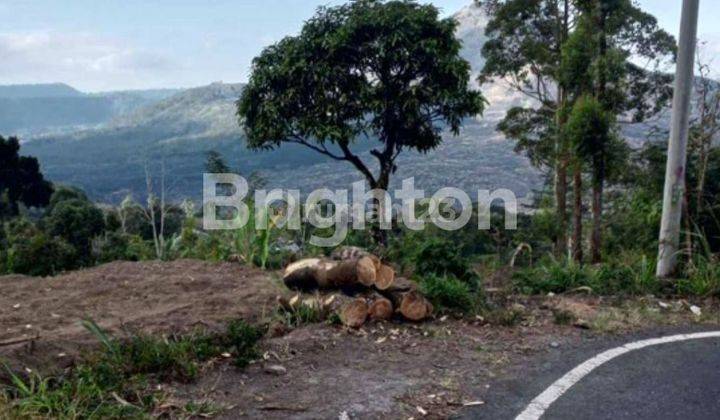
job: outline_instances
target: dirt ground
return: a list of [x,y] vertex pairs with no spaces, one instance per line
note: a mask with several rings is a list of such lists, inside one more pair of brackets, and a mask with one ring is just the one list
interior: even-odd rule
[[[163,385],[169,406],[189,401],[208,401],[219,409],[219,418],[447,418],[468,405],[483,406],[496,378],[542,354],[568,348],[601,335],[622,333],[658,325],[720,324],[717,301],[695,302],[703,313],[693,315],[691,302],[647,298],[626,301],[580,296],[555,296],[528,298],[507,296],[494,298],[503,304],[498,317],[459,319],[444,316],[419,324],[396,322],[369,324],[356,331],[324,323],[304,326],[275,337],[267,337],[260,343],[263,357],[241,371],[227,359],[209,362],[196,383]],[[85,317],[92,317],[101,326],[115,332],[126,330],[160,333],[183,332],[201,325],[211,327],[224,320],[239,317],[252,321],[268,322],[278,294],[287,294],[277,275],[228,263],[219,264],[188,260],[171,262],[117,262],[52,278],[0,277],[4,292],[0,298],[0,357],[19,367],[44,368],[66,365],[94,340],[78,323]]]
[[0,356],[11,362],[41,368],[48,365],[69,363],[93,339],[80,323],[85,318],[91,318],[102,327],[117,334],[122,330],[169,333],[186,331],[199,326],[212,327],[221,321],[233,318],[242,318],[253,321],[272,310],[280,284],[265,272],[230,263],[216,264],[190,260],[181,260],[170,262],[115,262],[98,267],[72,272],[51,278],[36,278],[21,276],[0,276],[2,291],[0,295]]

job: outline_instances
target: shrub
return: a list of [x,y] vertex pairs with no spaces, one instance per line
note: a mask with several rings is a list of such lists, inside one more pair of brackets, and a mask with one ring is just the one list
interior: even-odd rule
[[248,324],[241,320],[236,320],[229,323],[221,341],[221,345],[231,350],[235,357],[235,365],[239,367],[244,367],[254,358],[258,356],[257,346],[257,342],[261,339],[264,334],[263,330],[257,327]]
[[415,273],[420,276],[426,276],[430,275],[441,276],[452,276],[471,284],[476,280],[476,276],[471,268],[468,260],[462,256],[458,246],[449,241],[438,238],[433,238],[422,244],[414,260]]
[[134,261],[152,260],[156,258],[155,250],[154,250],[149,242],[137,235],[127,235],[127,245],[125,257],[127,260]]
[[52,209],[43,222],[46,230],[51,236],[60,236],[69,243],[74,246],[82,263],[88,263],[91,255],[91,243],[92,239],[103,232],[104,228],[104,216],[101,210],[90,202],[77,199],[71,199],[59,202]]
[[708,259],[703,257],[698,257],[687,266],[686,271],[686,278],[678,280],[677,289],[680,294],[708,297],[715,296],[720,296],[720,265],[714,263]]
[[28,238],[17,238],[11,243],[6,256],[6,271],[34,276],[45,276],[76,268],[77,255],[75,250],[70,244],[59,238],[53,238],[42,232],[39,232]]
[[472,312],[477,308],[479,299],[478,295],[472,292],[468,284],[450,275],[440,276],[430,274],[419,279],[420,290],[438,309],[455,310],[465,313]]
[[537,266],[523,269],[516,271],[513,275],[514,284],[519,291],[526,294],[535,294],[560,293],[585,285],[589,284],[587,270],[572,261],[568,262],[559,262],[553,259],[540,262]]
[[97,262],[104,263],[114,261],[127,259],[128,249],[128,237],[118,232],[106,232],[105,235],[95,238],[92,243],[93,255]]

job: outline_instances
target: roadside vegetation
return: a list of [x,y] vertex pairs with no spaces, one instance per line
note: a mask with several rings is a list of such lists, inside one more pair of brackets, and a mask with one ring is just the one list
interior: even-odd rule
[[16,373],[7,368],[3,376],[9,376],[8,384],[1,393],[7,404],[0,408],[0,412],[12,418],[133,418],[144,417],[151,413],[155,415],[205,416],[217,411],[217,407],[206,401],[191,401],[180,407],[163,407],[163,403],[169,396],[164,393],[160,384],[174,382],[191,382],[196,378],[208,361],[225,357],[232,358],[237,366],[242,368],[259,356],[255,345],[265,331],[238,320],[229,322],[223,331],[217,332],[200,331],[183,336],[157,337],[140,334],[119,338],[110,336],[91,320],[86,320],[83,324],[97,339],[99,349],[88,354],[76,365],[56,374],[47,376],[31,371]]

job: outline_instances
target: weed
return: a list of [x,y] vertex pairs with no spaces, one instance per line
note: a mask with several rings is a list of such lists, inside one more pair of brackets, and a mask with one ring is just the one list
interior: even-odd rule
[[257,343],[264,334],[264,331],[241,320],[230,321],[227,327],[226,333],[222,337],[221,344],[231,350],[234,355],[235,365],[239,367],[243,367],[248,365],[250,361],[258,355]]
[[577,319],[575,315],[571,311],[559,309],[553,312],[554,323],[558,325],[570,325],[574,323]]
[[525,317],[524,311],[517,308],[498,308],[488,312],[485,317],[491,325],[492,324],[508,327],[512,327],[520,324]]
[[713,263],[707,258],[700,256],[691,261],[686,269],[687,278],[680,279],[677,284],[678,291],[682,294],[707,297],[720,295],[720,265]]
[[289,308],[279,307],[276,313],[281,322],[290,328],[296,328],[306,324],[320,323],[327,318],[326,312],[319,305],[299,304]]

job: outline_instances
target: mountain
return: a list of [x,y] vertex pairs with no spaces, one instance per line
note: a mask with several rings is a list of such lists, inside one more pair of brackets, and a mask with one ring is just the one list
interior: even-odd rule
[[206,151],[216,150],[222,153],[234,167],[242,168],[245,173],[263,170],[277,170],[319,162],[322,158],[311,151],[295,147],[267,153],[256,153],[246,150],[235,115],[235,102],[243,89],[241,84],[214,83],[208,86],[184,90],[169,97],[117,117],[100,127],[81,130],[67,134],[37,136],[22,144],[22,152],[39,158],[44,173],[53,181],[80,186],[96,199],[109,202],[118,202],[131,192],[140,200],[146,193],[145,167],[157,176],[160,169],[164,164],[169,195],[176,198],[183,197],[201,198],[202,176]]
[[54,83],[52,84],[30,84],[8,85],[0,85],[0,98],[11,99],[36,98],[56,98],[79,97],[84,95],[81,92],[66,84],[60,83]]
[[[215,83],[207,86],[161,94],[151,99],[138,97],[137,93],[90,96],[105,101],[129,104],[122,110],[115,109],[95,118],[100,124],[62,133],[54,132],[30,136],[23,146],[23,153],[38,157],[47,176],[54,181],[78,185],[98,200],[117,203],[129,192],[141,200],[145,194],[145,167],[151,169],[157,179],[160,168],[164,165],[169,194],[174,198],[190,197],[199,200],[202,195],[202,175],[206,151],[213,150],[220,152],[232,167],[246,175],[255,172],[263,176],[269,188],[299,189],[306,192],[319,187],[348,188],[352,182],[364,179],[349,163],[333,161],[309,149],[296,145],[283,145],[279,150],[256,152],[247,150],[235,113],[235,102],[243,89],[241,84]],[[402,152],[392,188],[398,187],[401,179],[415,176],[415,185],[430,194],[442,187],[458,187],[473,195],[479,189],[508,188],[521,198],[542,185],[543,175],[523,157],[513,152],[514,145],[494,129],[510,105],[531,104],[529,99],[509,89],[501,80],[482,89],[491,104],[482,117],[467,119],[459,136],[446,135],[444,144],[429,154]],[[470,5],[454,15],[459,22],[458,33],[464,44],[462,53],[477,74],[484,62],[480,52],[485,40],[484,29],[487,19],[480,8]],[[375,162],[369,154],[370,145],[362,143],[354,146],[366,161]],[[646,128],[635,125],[628,130],[636,138],[643,138]]]
[[172,90],[126,91],[86,94],[64,84],[39,84],[37,85],[10,85],[0,86],[0,133],[7,135],[17,135],[25,138],[43,134],[73,132],[107,123],[119,116],[168,97],[177,91]]

